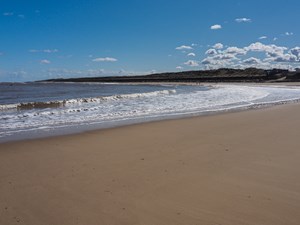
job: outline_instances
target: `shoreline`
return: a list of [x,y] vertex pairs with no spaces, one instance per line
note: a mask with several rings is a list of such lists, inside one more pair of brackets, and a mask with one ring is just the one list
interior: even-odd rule
[[268,225],[298,225],[300,218],[298,211],[300,204],[300,182],[298,178],[300,154],[300,144],[298,140],[300,104],[290,104],[256,110],[251,110],[214,115],[146,123],[83,133],[79,134],[0,144],[0,224],[14,224],[18,222],[32,225],[49,224],[147,224],[211,224],[238,225],[242,224],[253,225],[261,224]]
[[[210,115],[215,115],[227,113],[244,111],[256,109],[273,107],[278,105],[287,104],[297,104],[300,99],[292,99],[288,100],[281,100],[277,102],[262,102],[262,104],[256,103],[252,105],[229,106],[219,110],[219,109],[214,110],[187,112],[175,112],[163,115],[150,115],[146,117],[143,117],[119,119],[108,121],[94,121],[87,124],[85,123],[64,125],[56,127],[51,127],[39,130],[37,129],[22,131],[13,135],[4,136],[0,138],[0,143],[14,142],[16,141],[31,140],[50,137],[54,137],[77,134],[93,131],[102,130],[118,127],[128,126],[141,123],[147,123],[157,121],[171,120]],[[231,86],[236,86],[255,87],[259,86],[263,87],[290,88],[298,88],[299,83],[284,83],[280,84],[272,83],[259,83],[261,84],[248,83],[176,83],[120,83],[120,85],[168,85],[193,86],[195,85],[213,88]]]
[[[79,124],[81,125],[68,126],[54,129],[50,131],[42,131],[42,133],[37,134],[38,131],[33,131],[30,133],[22,134],[16,137],[12,137],[8,136],[2,140],[0,140],[0,145],[7,143],[27,141],[32,141],[42,139],[53,138],[83,134],[91,132],[98,132],[107,130],[133,126],[167,121],[179,120],[190,119],[199,117],[216,116],[224,114],[236,113],[240,113],[248,111],[257,110],[262,110],[275,107],[286,106],[297,104],[299,105],[300,99],[293,99],[295,100],[282,101],[271,103],[265,103],[261,105],[256,105],[244,107],[244,106],[220,110],[216,111],[212,111],[188,113],[176,114],[160,116],[156,116],[142,119],[133,119],[117,121],[110,121],[106,123],[98,123],[85,125]],[[76,129],[76,131],[72,129]],[[34,135],[34,137],[31,136]]]

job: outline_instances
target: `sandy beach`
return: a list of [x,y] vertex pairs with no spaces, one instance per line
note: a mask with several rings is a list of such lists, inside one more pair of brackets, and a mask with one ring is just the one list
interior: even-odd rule
[[300,141],[299,137],[300,123],[300,104],[294,104],[263,109],[142,124],[65,136],[0,144],[0,224],[7,225],[19,224],[30,225],[72,225],[76,224],[99,225],[135,224],[146,225],[266,225],[300,225]]

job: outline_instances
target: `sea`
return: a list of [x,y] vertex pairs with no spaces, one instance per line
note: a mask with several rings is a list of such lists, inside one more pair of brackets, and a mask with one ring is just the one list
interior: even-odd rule
[[80,83],[51,83],[29,82],[27,83],[0,83],[0,142],[19,140],[82,132],[97,129],[109,128],[138,123],[160,120],[195,116],[237,110],[243,110],[293,102],[298,102],[300,98],[300,87],[292,86],[250,85],[243,84],[239,85],[226,84],[218,85],[154,84]]

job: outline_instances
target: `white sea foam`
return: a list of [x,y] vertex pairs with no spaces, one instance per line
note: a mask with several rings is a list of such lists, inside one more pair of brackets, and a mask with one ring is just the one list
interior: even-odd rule
[[[48,107],[46,103],[44,107],[27,107],[26,110],[4,110],[0,111],[0,138],[10,135],[38,130],[42,130],[57,129],[62,127],[87,125],[96,124],[101,128],[101,124],[115,125],[115,123],[120,121],[151,120],[155,118],[167,118],[169,117],[223,111],[239,108],[260,107],[264,105],[285,103],[291,101],[298,101],[300,98],[300,88],[294,87],[286,87],[282,88],[232,85],[217,85],[211,88],[204,89],[198,86],[192,86],[188,87],[180,86],[176,89],[154,91],[152,92],[127,94],[108,96],[85,98],[80,98],[61,101],[54,101],[54,105],[59,107]],[[12,109],[19,108],[18,104],[12,104],[7,108]]]

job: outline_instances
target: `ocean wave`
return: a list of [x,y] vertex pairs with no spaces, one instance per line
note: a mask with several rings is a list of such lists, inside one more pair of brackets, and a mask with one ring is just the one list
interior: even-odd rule
[[65,100],[61,101],[57,101],[39,102],[34,102],[22,103],[14,104],[0,105],[0,111],[11,110],[15,109],[20,110],[40,109],[47,108],[57,108],[65,106],[66,102]]
[[86,98],[71,99],[65,100],[54,101],[40,102],[32,102],[22,103],[12,104],[0,105],[0,111],[11,110],[15,110],[13,109],[20,110],[40,109],[49,108],[58,108],[70,105],[82,104],[87,103],[100,103],[104,101],[115,101],[125,99],[131,99],[147,97],[155,97],[160,95],[164,95],[175,94],[176,90],[172,89],[174,90],[165,90],[149,92],[142,93],[124,94],[119,95],[105,96]]
[[142,93],[125,94],[119,95],[106,96],[87,98],[71,99],[66,101],[66,104],[83,103],[95,102],[108,101],[114,101],[124,99],[131,99],[147,97],[153,97],[161,95],[165,95],[174,94],[176,93],[176,90],[161,90],[163,91],[158,91]]
[[116,95],[98,97],[70,99],[70,100],[35,103],[12,104],[0,107],[5,107],[11,111],[0,111],[0,142],[8,136],[21,136],[24,134],[28,134],[32,137],[38,134],[55,132],[61,129],[62,133],[68,130],[72,131],[80,130],[118,126],[122,124],[129,124],[137,122],[150,121],[158,119],[173,118],[223,112],[256,108],[260,108],[268,106],[283,104],[300,101],[300,88],[276,88],[268,86],[264,87],[241,85],[218,85],[203,89],[198,86],[193,87],[187,86],[179,86],[174,90],[167,90],[167,87],[160,91],[156,91],[148,92],[144,90],[143,93]]

